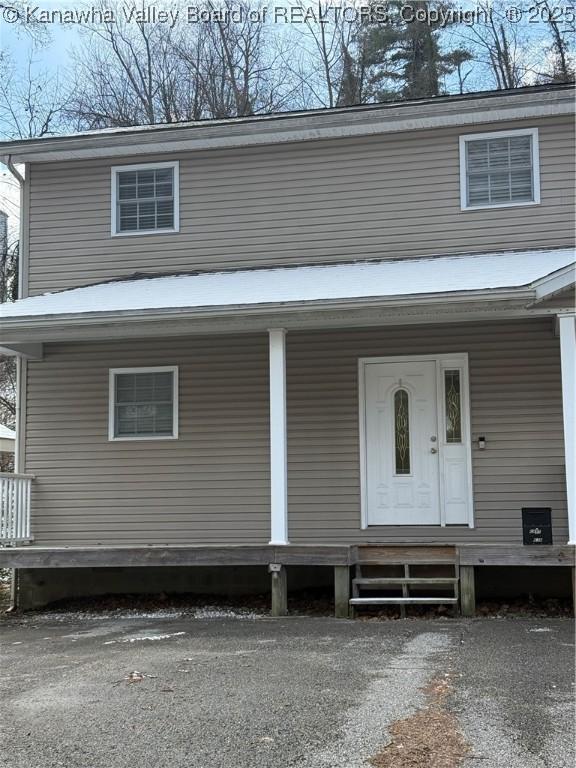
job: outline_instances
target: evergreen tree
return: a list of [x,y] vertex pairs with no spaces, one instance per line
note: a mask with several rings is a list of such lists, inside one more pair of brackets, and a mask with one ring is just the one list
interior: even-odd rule
[[442,49],[440,37],[443,28],[440,20],[434,21],[430,13],[450,7],[445,3],[431,2],[427,0],[416,0],[409,5],[410,14],[426,16],[426,20],[411,20],[402,9],[407,7],[401,2],[390,3],[390,16],[386,24],[372,25],[367,29],[369,58],[372,68],[371,79],[371,96],[378,102],[390,97],[391,90],[398,96],[409,99],[437,96],[444,92],[443,82],[445,77],[451,74],[464,62],[471,58],[471,54],[463,48]]

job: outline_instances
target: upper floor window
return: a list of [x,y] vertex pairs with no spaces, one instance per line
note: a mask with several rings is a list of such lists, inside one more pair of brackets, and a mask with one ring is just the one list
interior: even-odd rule
[[474,134],[460,137],[460,171],[461,205],[462,209],[513,206],[540,203],[540,193],[538,137],[538,129],[527,129],[480,134]]
[[161,163],[112,167],[112,235],[126,235],[177,232],[179,228],[179,183],[177,162]]

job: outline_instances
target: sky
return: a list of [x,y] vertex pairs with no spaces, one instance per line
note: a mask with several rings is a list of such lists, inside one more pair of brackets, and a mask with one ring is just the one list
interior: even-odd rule
[[[56,23],[43,25],[47,35],[47,44],[41,47],[36,46],[34,52],[34,60],[40,68],[45,68],[53,72],[65,70],[71,64],[70,51],[79,41],[82,32],[78,24],[60,25]],[[5,22],[0,12],[0,50],[8,50],[18,65],[25,66],[31,49],[33,45],[29,36],[16,24]],[[98,0],[53,0],[49,2],[42,0],[31,1],[19,0],[22,5],[29,8],[42,10],[87,9],[98,7]],[[194,0],[177,0],[173,2],[162,0],[123,0],[128,5],[139,9],[143,4],[149,8],[166,10],[177,6],[194,7]],[[370,0],[333,0],[332,5],[338,7],[367,6]],[[536,42],[542,32],[543,24],[536,21],[525,26],[529,36]],[[476,8],[476,3],[470,0],[462,0],[454,4],[460,9],[469,10]],[[270,9],[287,7],[293,4],[288,0],[274,0],[268,3]],[[310,0],[309,7],[314,10],[318,0]],[[510,0],[509,7],[511,12],[515,10],[514,1]],[[559,0],[558,7],[568,4],[565,0]],[[0,3],[0,7],[11,0],[4,0]],[[498,0],[504,2],[504,7],[509,8],[505,0]],[[523,4],[521,0],[516,5]]]
[[[34,58],[44,67],[55,70],[66,66],[70,63],[69,56],[69,47],[77,41],[79,36],[79,28],[71,25],[67,26],[55,24],[49,26],[49,37],[46,45],[34,51]],[[33,48],[30,38],[18,25],[6,23],[4,20],[0,20],[0,49],[9,51],[17,64],[24,66],[27,62],[29,53]],[[51,9],[71,7],[76,4],[57,2],[45,2],[39,1],[30,3],[30,7],[37,7],[41,9]]]

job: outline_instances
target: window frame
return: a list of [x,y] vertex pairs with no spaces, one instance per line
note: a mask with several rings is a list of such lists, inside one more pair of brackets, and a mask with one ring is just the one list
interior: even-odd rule
[[[460,182],[460,205],[462,211],[467,211],[537,205],[541,203],[540,185],[539,140],[538,127],[512,130],[460,135],[459,140]],[[473,141],[515,137],[516,136],[531,136],[531,144],[533,200],[496,203],[486,203],[475,205],[468,205],[467,162],[467,143]]]
[[[178,366],[151,366],[147,367],[133,367],[109,368],[109,392],[108,427],[108,438],[110,442],[141,441],[173,440],[178,439],[179,423],[179,405],[178,401],[179,383],[179,371]],[[168,372],[173,373],[173,398],[172,435],[142,435],[120,436],[115,435],[116,376],[120,374],[157,373],[165,373]]]
[[[168,161],[166,162],[144,163],[116,166],[111,166],[111,236],[116,237],[121,237],[147,235],[157,235],[178,233],[180,225],[179,216],[179,161]],[[118,219],[117,215],[118,207],[118,174],[124,172],[152,170],[162,169],[171,167],[173,174],[174,227],[167,229],[156,229],[123,231],[118,231]]]

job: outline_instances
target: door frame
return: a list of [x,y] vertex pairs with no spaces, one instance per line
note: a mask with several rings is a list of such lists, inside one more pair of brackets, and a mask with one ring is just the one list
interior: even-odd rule
[[467,523],[457,523],[474,529],[473,478],[471,448],[471,430],[468,352],[457,353],[364,357],[358,359],[359,424],[361,528],[383,527],[368,522],[367,464],[366,395],[366,367],[371,364],[413,362],[427,362],[432,361],[436,363],[436,408],[438,433],[440,527],[446,527],[444,457],[444,440],[439,437],[444,434],[444,384],[442,375],[444,370],[454,368],[460,369],[462,374],[461,397],[463,440],[466,448],[466,467],[468,483],[467,506],[468,512]]

